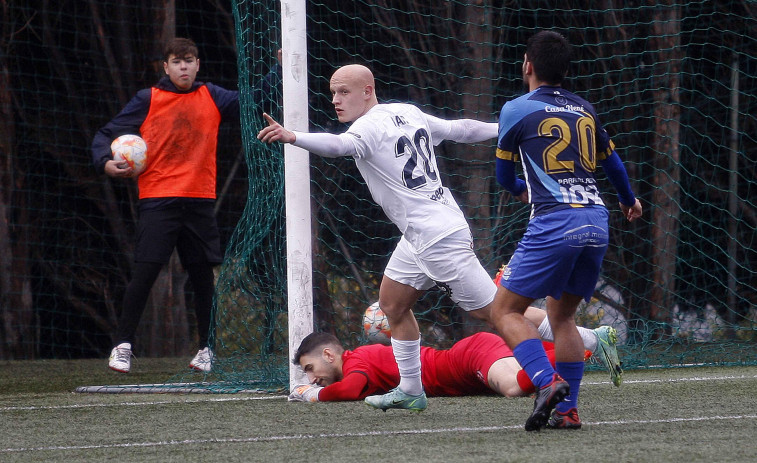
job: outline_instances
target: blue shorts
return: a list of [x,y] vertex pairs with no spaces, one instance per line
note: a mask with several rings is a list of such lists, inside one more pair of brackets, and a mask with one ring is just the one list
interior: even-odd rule
[[581,296],[588,302],[593,294],[609,239],[608,228],[609,211],[603,207],[565,209],[532,218],[523,237],[510,260],[500,282],[503,287],[519,295],[535,299],[550,296],[558,300],[564,292]]

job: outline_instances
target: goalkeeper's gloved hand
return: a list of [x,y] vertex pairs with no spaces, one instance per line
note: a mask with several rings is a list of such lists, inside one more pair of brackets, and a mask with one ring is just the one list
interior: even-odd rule
[[301,385],[295,386],[288,397],[288,401],[303,402],[317,402],[319,391],[324,388],[322,387],[311,384]]

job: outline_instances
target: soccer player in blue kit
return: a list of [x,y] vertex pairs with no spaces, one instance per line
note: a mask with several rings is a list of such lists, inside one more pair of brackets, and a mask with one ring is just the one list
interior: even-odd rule
[[[598,190],[595,174],[597,164],[601,164],[618,195],[621,210],[630,222],[642,215],[642,205],[632,192],[626,171],[608,134],[600,123],[593,107],[585,100],[561,87],[571,61],[571,46],[563,36],[553,31],[541,31],[528,40],[522,70],[529,93],[506,103],[500,112],[496,167],[497,181],[518,200],[532,205],[528,227],[502,277],[492,319],[519,362],[537,388],[534,409],[525,426],[527,432],[545,427],[577,430],[582,425],[577,410],[578,389],[584,372],[583,347],[575,322],[575,313],[581,299],[589,300],[594,290],[608,242],[608,212]],[[552,369],[535,329],[526,322],[522,315],[531,302],[540,297],[547,297],[547,312],[554,335],[556,365]],[[515,164],[521,161],[525,180],[516,178]]]

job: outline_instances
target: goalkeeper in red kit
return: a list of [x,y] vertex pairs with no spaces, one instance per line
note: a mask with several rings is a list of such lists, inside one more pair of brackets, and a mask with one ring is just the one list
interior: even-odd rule
[[[304,370],[311,384],[296,386],[288,398],[292,401],[349,401],[360,400],[370,395],[385,393],[398,385],[401,377],[390,345],[376,344],[361,346],[353,350],[345,350],[337,338],[329,333],[312,333],[304,339],[296,353],[293,362]],[[498,335],[486,332],[480,332],[459,341],[447,350],[438,350],[428,347],[421,347],[422,382],[428,396],[501,395],[509,397],[527,396],[535,391],[533,384],[514,358],[511,350]],[[554,345],[549,342],[544,342],[545,351],[553,353]]]
[[[335,336],[327,333],[312,333],[303,339],[292,360],[294,364],[300,366],[307,375],[309,383],[295,386],[289,397],[289,401],[347,401],[360,400],[371,395],[384,393],[399,385],[400,375],[391,346],[376,344],[361,346],[353,350],[346,350]],[[424,387],[428,396],[500,395],[510,397],[528,396],[536,391],[534,386],[515,358],[511,349],[500,336],[485,331],[460,340],[447,350],[439,350],[428,347],[421,347],[421,371]],[[611,381],[617,386],[615,370],[620,364],[614,342],[610,344],[604,343],[598,332],[604,332],[608,327],[604,326],[593,330],[579,327],[585,350],[585,360],[593,355],[599,359],[610,372]],[[554,346],[550,341],[552,337],[545,311],[530,306],[525,315],[527,319],[536,325],[543,339],[543,345],[550,362],[555,364]],[[612,362],[606,361],[608,355],[614,358]]]

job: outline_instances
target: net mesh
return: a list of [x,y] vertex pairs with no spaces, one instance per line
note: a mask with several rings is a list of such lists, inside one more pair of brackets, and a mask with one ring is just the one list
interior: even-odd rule
[[[525,40],[538,28],[557,28],[576,46],[576,61],[566,86],[593,102],[625,160],[634,188],[647,206],[645,221],[628,226],[616,206],[612,206],[612,241],[594,299],[580,308],[579,323],[591,328],[608,323],[619,330],[625,367],[664,365],[754,362],[754,202],[754,138],[747,127],[754,126],[754,74],[743,65],[752,62],[753,37],[736,31],[755,30],[752,12],[706,2],[604,5],[599,9],[577,1],[575,7],[555,9],[549,2],[532,2],[532,8],[492,2],[408,2],[400,10],[388,2],[309,2],[308,43],[311,130],[337,133],[347,129],[335,121],[328,86],[329,76],[338,66],[354,62],[365,63],[375,71],[380,101],[412,101],[429,113],[446,118],[469,117],[495,121],[501,103],[523,92],[520,71]],[[383,268],[398,238],[398,232],[372,200],[352,160],[311,157],[315,329],[332,332],[351,347],[367,341],[361,324],[364,310],[376,300]],[[501,191],[494,178],[493,145],[465,146],[448,143],[437,150],[440,167],[472,226],[478,255],[492,274],[510,257],[526,226],[528,210]],[[432,290],[419,302],[416,311],[425,344],[443,348],[481,327],[459,310],[441,291]],[[267,345],[271,332],[257,328],[257,336],[245,338],[253,346]],[[242,39],[254,43],[259,33],[251,26],[237,30]],[[231,325],[219,324],[219,340],[231,335]],[[279,348],[285,348],[283,333],[273,329]],[[608,205],[618,204],[613,195],[605,194]],[[605,178],[602,191],[613,192]],[[253,132],[261,125],[252,117]],[[254,4],[239,3],[240,11]]]
[[[502,103],[523,93],[520,67],[527,38],[539,29],[556,28],[573,43],[576,57],[565,86],[593,103],[625,162],[634,189],[646,206],[643,220],[630,225],[622,218],[612,189],[604,177],[599,186],[611,211],[611,243],[594,299],[580,308],[579,322],[589,328],[609,323],[621,331],[621,354],[626,368],[706,363],[756,363],[757,311],[755,180],[757,119],[757,55],[754,4],[738,1],[559,2],[459,1],[371,1],[341,2],[307,1],[309,105],[311,130],[338,133],[346,129],[334,116],[328,85],[329,76],[341,65],[359,61],[374,69],[380,101],[411,101],[430,114],[446,118],[468,117],[495,121]],[[3,285],[4,315],[21,330],[4,329],[4,358],[105,356],[128,274],[134,221],[134,186],[102,179],[89,172],[87,146],[95,130],[116,113],[137,89],[153,84],[160,71],[156,57],[162,9],[144,2],[98,9],[94,2],[63,2],[46,11],[12,5],[3,27],[1,61],[12,73],[0,97],[4,113],[0,146],[13,162],[3,164],[0,205],[11,211],[0,260],[12,264],[11,282]],[[242,91],[242,125],[223,132],[219,158],[219,218],[227,245],[225,262],[218,270],[214,340],[218,355],[217,368],[206,378],[180,373],[169,382],[185,384],[208,378],[211,391],[282,387],[288,380],[286,273],[282,159],[280,146],[266,147],[254,138],[263,123],[257,85],[276,64],[281,35],[279,1],[208,2],[201,11],[191,2],[176,2],[175,34],[194,37],[201,47],[204,79]],[[361,326],[364,310],[377,299],[382,272],[399,234],[371,198],[352,160],[311,157],[311,195],[315,329],[334,332],[350,348],[367,341]],[[525,229],[529,212],[496,185],[492,143],[470,146],[444,142],[436,152],[441,171],[472,226],[477,254],[492,275],[508,260]],[[191,290],[176,299],[157,298],[156,291],[183,287],[186,278],[175,262],[158,283],[140,330],[142,355],[186,355],[192,351]],[[416,305],[424,343],[442,348],[482,328],[439,291],[431,290]],[[97,30],[119,31],[120,45]],[[276,104],[266,109],[280,120],[281,108]]]

